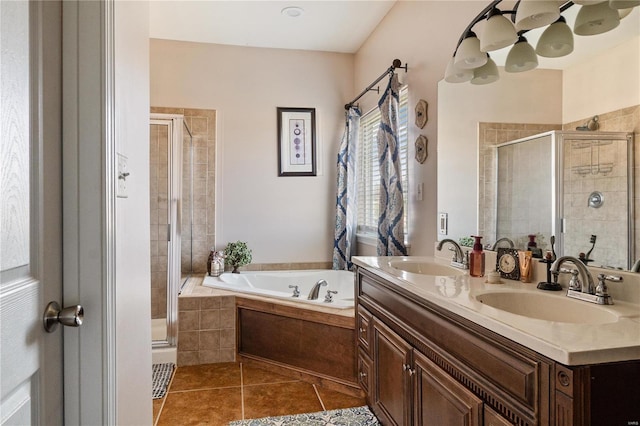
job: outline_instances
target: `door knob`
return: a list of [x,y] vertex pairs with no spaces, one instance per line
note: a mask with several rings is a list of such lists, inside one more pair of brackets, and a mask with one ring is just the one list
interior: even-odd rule
[[83,322],[84,311],[82,305],[75,305],[61,309],[59,304],[52,300],[47,306],[43,315],[43,324],[46,331],[50,333],[54,331],[59,323],[66,326],[79,327]]

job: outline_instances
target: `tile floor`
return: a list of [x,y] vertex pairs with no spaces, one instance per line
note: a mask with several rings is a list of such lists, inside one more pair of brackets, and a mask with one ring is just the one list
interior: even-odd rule
[[331,410],[366,405],[364,398],[359,398],[344,394],[302,381],[269,372],[259,368],[238,363],[222,363],[177,367],[165,398],[153,401],[154,425],[227,425],[229,421]]

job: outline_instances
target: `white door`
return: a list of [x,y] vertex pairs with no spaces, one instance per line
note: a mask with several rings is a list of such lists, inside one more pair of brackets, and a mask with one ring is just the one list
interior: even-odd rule
[[60,48],[61,36],[60,3],[32,3],[24,1],[1,1],[0,6],[0,75],[1,79],[0,100],[0,188],[0,322],[1,382],[0,421],[2,425],[59,424],[63,423],[62,332],[46,334],[42,324],[42,313],[49,300],[62,301],[62,227],[60,163],[61,159],[61,114],[60,110],[61,56]]
[[[0,425],[116,424],[115,347],[114,261],[113,234],[109,226],[114,220],[110,194],[104,177],[113,183],[114,170],[105,170],[105,164],[115,156],[103,151],[109,128],[108,105],[114,97],[106,91],[105,74],[107,53],[103,49],[107,33],[113,30],[113,2],[2,0],[0,4],[0,231]],[[81,304],[85,307],[84,323],[80,328],[60,327],[52,333],[45,333],[42,318],[44,308],[52,300],[64,306]]]

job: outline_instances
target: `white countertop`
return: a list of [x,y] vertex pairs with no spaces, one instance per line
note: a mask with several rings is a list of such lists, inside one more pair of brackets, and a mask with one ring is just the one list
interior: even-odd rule
[[548,297],[567,298],[566,291],[543,291],[536,288],[537,282],[527,283],[502,279],[503,284],[487,284],[485,278],[475,278],[468,275],[468,271],[463,275],[452,277],[425,275],[406,272],[389,266],[391,260],[422,261],[448,265],[447,261],[438,258],[413,256],[409,257],[356,257],[352,259],[355,264],[414,294],[418,297],[444,308],[451,312],[565,365],[584,365],[640,359],[640,305],[614,300],[615,305],[607,306],[593,305],[587,302],[577,301],[609,312],[617,316],[617,321],[601,324],[559,322],[536,319],[515,314],[489,306],[478,301],[476,295],[494,292],[544,293]]

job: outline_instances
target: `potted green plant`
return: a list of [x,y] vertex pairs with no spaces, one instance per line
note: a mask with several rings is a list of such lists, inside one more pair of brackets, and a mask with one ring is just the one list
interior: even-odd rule
[[252,252],[248,247],[246,242],[238,241],[228,243],[224,251],[225,255],[225,263],[233,267],[232,273],[239,273],[238,268],[242,266],[246,265],[250,263],[252,259]]

